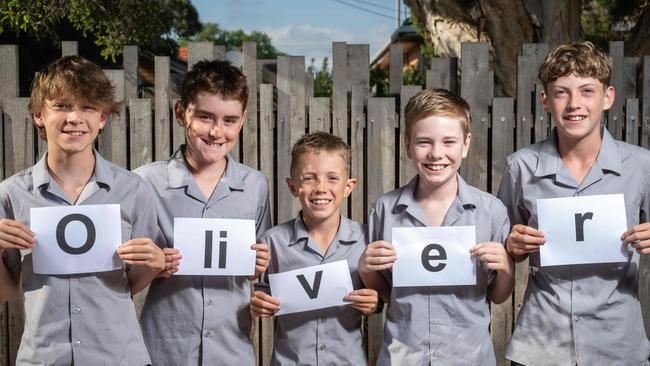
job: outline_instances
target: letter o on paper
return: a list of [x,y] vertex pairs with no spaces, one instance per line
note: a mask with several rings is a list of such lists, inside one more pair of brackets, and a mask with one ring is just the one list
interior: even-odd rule
[[[65,252],[69,254],[82,254],[88,252],[94,244],[96,239],[96,232],[94,224],[90,218],[81,214],[69,214],[61,219],[56,228],[56,237],[59,247]],[[74,221],[79,221],[85,226],[87,233],[86,241],[81,247],[73,247],[68,244],[65,237],[65,230],[68,224]]]

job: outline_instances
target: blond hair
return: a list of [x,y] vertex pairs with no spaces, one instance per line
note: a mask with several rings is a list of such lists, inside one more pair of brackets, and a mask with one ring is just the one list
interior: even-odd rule
[[405,118],[405,139],[408,140],[413,129],[416,123],[421,120],[431,116],[440,116],[457,118],[460,122],[464,137],[466,138],[470,132],[470,108],[467,102],[463,98],[443,89],[425,89],[414,95],[408,102],[404,110]]

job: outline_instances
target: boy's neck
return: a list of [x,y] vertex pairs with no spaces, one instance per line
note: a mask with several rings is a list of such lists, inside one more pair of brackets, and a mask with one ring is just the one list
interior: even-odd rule
[[320,220],[308,217],[307,215],[301,215],[304,224],[310,237],[318,246],[324,255],[326,253],[332,241],[336,235],[339,229],[341,219],[340,210],[337,210],[335,213],[325,219]]
[[73,154],[67,154],[63,152],[48,148],[47,163],[48,170],[51,176],[67,195],[71,202],[75,203],[88,182],[92,176],[95,168],[96,158],[91,149]]
[[218,185],[225,172],[228,162],[226,158],[224,158],[216,162],[207,163],[201,161],[195,157],[189,149],[185,149],[184,157],[189,170],[204,196],[209,199]]
[[599,154],[602,143],[602,138],[600,132],[579,140],[574,140],[565,138],[563,139],[558,136],[558,150],[563,163],[575,179],[577,183],[581,183],[588,173]]
[[458,179],[456,175],[454,177],[440,186],[436,186],[428,185],[424,179],[419,179],[414,196],[427,220],[428,226],[441,226],[450,206],[457,196],[458,192]]

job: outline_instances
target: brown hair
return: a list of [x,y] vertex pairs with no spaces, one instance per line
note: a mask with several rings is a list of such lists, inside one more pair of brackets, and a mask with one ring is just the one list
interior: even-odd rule
[[240,70],[227,61],[209,60],[204,60],[195,64],[187,74],[182,85],[181,98],[181,102],[184,109],[192,102],[198,93],[205,92],[218,95],[225,100],[234,100],[239,101],[242,105],[242,111],[246,108],[248,97],[248,90],[246,77]]
[[538,75],[545,89],[549,83],[554,81],[561,77],[567,76],[573,74],[585,78],[593,78],[598,80],[606,87],[610,85],[610,80],[613,62],[611,56],[590,42],[575,42],[559,46],[548,55],[542,65],[540,66]]
[[[40,71],[32,83],[31,94],[29,105],[29,110],[32,115],[39,115],[44,112],[45,101],[62,97],[89,104],[95,107],[102,112],[113,114],[119,114],[122,103],[113,101],[114,87],[101,68],[94,63],[77,55],[63,57],[53,62]],[[44,127],[37,126],[41,138],[46,139]]]
[[317,132],[303,135],[292,147],[291,156],[290,173],[293,175],[294,170],[298,160],[302,155],[309,153],[320,153],[321,151],[325,151],[339,154],[345,162],[346,172],[349,172],[348,168],[351,160],[351,148],[339,137],[326,132]]
[[431,116],[436,116],[453,117],[459,119],[465,139],[470,131],[470,108],[467,102],[463,98],[443,89],[425,89],[414,95],[408,102],[404,110],[405,118],[405,132],[404,139],[408,140],[415,125],[418,121]]

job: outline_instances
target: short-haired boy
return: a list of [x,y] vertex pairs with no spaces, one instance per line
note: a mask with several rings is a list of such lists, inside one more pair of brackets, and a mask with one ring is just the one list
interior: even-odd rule
[[[306,365],[366,365],[361,329],[362,314],[372,314],[377,308],[378,300],[377,291],[364,288],[357,270],[358,260],[366,245],[366,237],[364,226],[341,215],[341,204],[350,194],[356,185],[356,179],[349,177],[350,148],[339,138],[323,131],[302,136],[293,146],[290,170],[291,177],[286,180],[292,195],[299,199],[302,209],[296,218],[267,230],[262,239],[269,243],[273,255],[266,273],[278,273],[347,259],[355,290],[348,294],[345,299],[352,302],[349,306],[332,307],[313,311],[281,315],[276,318],[274,348],[271,365],[301,364]],[[251,311],[255,316],[270,317],[282,307],[277,298],[257,290],[251,300]]]
[[[490,319],[488,300],[499,304],[508,298],[514,285],[513,263],[503,247],[510,227],[505,207],[498,199],[467,184],[457,172],[470,147],[469,106],[463,99],[444,90],[423,90],[410,99],[405,109],[405,142],[408,156],[418,174],[408,184],[378,198],[372,207],[369,219],[370,243],[359,261],[359,272],[365,284],[376,289],[388,305],[383,341],[377,365],[495,365],[495,357],[488,329]],[[477,284],[473,286],[414,287],[392,287],[392,267],[396,259],[396,252],[391,242],[393,227],[424,227],[428,226],[475,226],[477,243],[468,254],[480,258],[477,270]]]
[[[520,150],[508,157],[507,167],[498,195],[506,206],[513,227],[507,241],[507,249],[518,262],[530,258],[530,272],[526,294],[506,356],[517,363],[531,365],[646,365],[650,354],[650,344],[645,334],[636,281],[640,253],[650,253],[650,225],[647,221],[650,210],[650,153],[645,149],[616,140],[601,125],[604,110],[608,110],[614,102],[615,90],[609,83],[612,67],[611,57],[587,41],[559,46],[549,54],[539,70],[539,77],[543,84],[541,99],[545,110],[549,112],[556,127],[546,140]],[[630,229],[621,236],[628,246],[628,263],[600,264],[540,267],[539,247],[545,243],[544,234],[538,230],[537,199],[598,195],[603,194],[624,194],[627,220]]]
[[[270,226],[268,184],[263,174],[231,159],[228,155],[235,146],[246,117],[245,107],[248,97],[246,78],[239,69],[224,61],[200,61],[187,74],[182,87],[181,100],[174,106],[178,122],[184,128],[186,141],[168,160],[151,163],[136,170],[153,187],[158,214],[158,221],[166,248],[168,266],[163,275],[168,277],[152,281],[141,315],[141,326],[154,365],[254,365],[255,353],[249,337],[252,321],[249,310],[250,284],[247,276],[171,276],[177,269],[180,254],[173,247],[175,217],[241,219],[255,220],[257,238]],[[265,271],[269,259],[268,245],[251,243],[251,249],[257,252],[256,275]]]
[[[104,127],[109,115],[118,112],[119,103],[113,102],[113,87],[99,66],[78,56],[68,56],[55,61],[39,73],[33,84],[29,108],[41,137],[47,140],[47,152],[37,164],[20,172],[0,183],[0,245],[3,259],[0,263],[0,292],[2,301],[6,301],[17,294],[21,280],[24,294],[25,326],[15,364],[68,365],[146,365],[150,362],[130,296],[146,286],[164,267],[165,259],[162,250],[147,237],[157,231],[155,210],[149,188],[141,178],[105,160],[92,148],[98,133]],[[50,275],[33,273],[32,248],[54,244],[36,241],[29,228],[31,207],[120,204],[122,244],[118,250],[119,257],[130,267],[107,272],[70,275]]]

